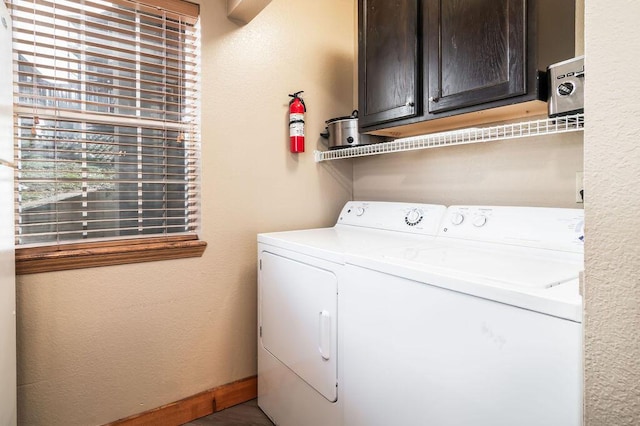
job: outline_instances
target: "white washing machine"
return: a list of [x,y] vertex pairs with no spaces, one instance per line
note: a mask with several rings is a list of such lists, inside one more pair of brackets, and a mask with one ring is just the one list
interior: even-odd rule
[[469,206],[454,206],[448,208],[437,237],[433,241],[381,249],[355,255],[348,255],[340,289],[341,388],[344,426],[430,425],[435,426],[577,426],[582,424],[582,307],[578,276],[583,267],[583,210],[566,209]]
[[343,285],[346,255],[363,253],[375,249],[391,249],[402,245],[425,243],[436,234],[445,210],[444,206],[419,204],[370,202],[349,202],[344,207],[335,226],[330,228],[258,234],[258,404],[277,426],[338,426],[343,424],[341,378],[343,370],[340,360],[342,339],[339,335],[339,294]]

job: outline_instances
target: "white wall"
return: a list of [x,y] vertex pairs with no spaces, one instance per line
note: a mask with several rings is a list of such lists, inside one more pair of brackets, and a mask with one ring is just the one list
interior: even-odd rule
[[585,1],[586,104],[587,120],[585,140],[586,241],[585,245],[586,267],[585,300],[585,400],[586,426],[614,425],[640,425],[640,246],[637,239],[640,234],[640,131],[640,80],[636,71],[640,63],[640,24],[640,1]]
[[[203,238],[209,245],[202,258],[20,276],[17,283],[18,323],[19,418],[22,425],[63,426],[101,424],[164,405],[207,389],[256,374],[256,232],[331,225],[343,204],[352,197],[351,162],[315,164],[311,152],[318,146],[325,119],[349,113],[353,108],[353,0],[319,0],[273,1],[250,24],[240,27],[226,19],[226,0],[201,1],[203,49],[203,183]],[[307,107],[307,153],[296,155],[288,153],[288,93],[303,89]]]

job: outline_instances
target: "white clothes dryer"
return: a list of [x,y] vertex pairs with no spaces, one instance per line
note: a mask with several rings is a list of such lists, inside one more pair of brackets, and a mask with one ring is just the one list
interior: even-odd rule
[[339,296],[343,283],[346,256],[362,254],[375,249],[390,250],[394,247],[425,243],[436,234],[446,208],[439,205],[377,202],[348,202],[342,210],[335,226],[328,228],[258,234],[258,404],[277,426],[339,426],[343,424],[341,381],[343,370],[340,361],[342,340],[339,334]]

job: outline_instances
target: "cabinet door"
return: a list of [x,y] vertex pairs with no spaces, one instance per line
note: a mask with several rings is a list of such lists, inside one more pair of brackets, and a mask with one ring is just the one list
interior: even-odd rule
[[428,112],[436,113],[521,95],[526,93],[525,64],[526,58],[526,0],[428,0],[429,79],[428,88]]
[[419,0],[359,0],[359,121],[360,127],[415,116],[421,112],[422,77],[419,54],[421,35],[421,9]]

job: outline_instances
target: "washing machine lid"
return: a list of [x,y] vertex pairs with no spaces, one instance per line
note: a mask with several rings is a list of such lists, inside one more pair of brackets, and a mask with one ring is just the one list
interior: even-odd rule
[[440,245],[423,247],[419,246],[392,249],[384,257],[402,262],[413,263],[420,268],[426,268],[443,274],[462,277],[472,280],[488,281],[500,283],[510,286],[538,289],[546,289],[578,278],[580,267],[577,257],[573,262],[558,255],[551,255],[546,251],[526,249],[500,249],[487,245],[482,247],[458,244],[438,244]]
[[486,243],[443,242],[441,238],[428,243],[375,251],[359,256],[347,256],[347,263],[443,288],[579,322],[582,317],[582,300],[579,290],[579,273],[582,268],[582,254],[516,247],[507,247]]

